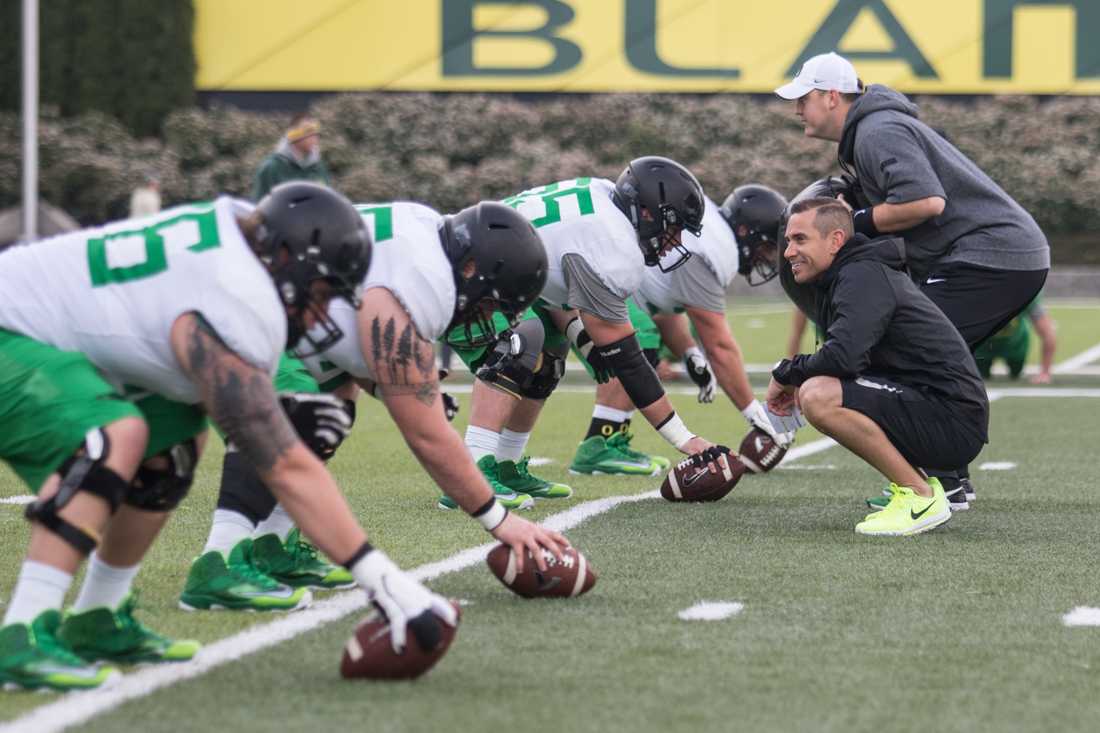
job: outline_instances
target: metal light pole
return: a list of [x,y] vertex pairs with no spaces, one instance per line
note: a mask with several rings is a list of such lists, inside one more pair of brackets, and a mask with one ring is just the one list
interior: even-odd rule
[[38,27],[39,9],[38,0],[23,0],[22,23],[22,60],[23,168],[22,172],[23,194],[22,206],[23,222],[23,241],[30,242],[38,239],[38,159],[37,136],[39,90],[39,73]]

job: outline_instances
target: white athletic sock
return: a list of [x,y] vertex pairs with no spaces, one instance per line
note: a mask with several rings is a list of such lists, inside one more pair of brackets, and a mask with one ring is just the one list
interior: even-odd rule
[[258,524],[253,534],[254,538],[267,534],[275,533],[284,543],[291,530],[295,528],[295,522],[280,504],[277,503],[270,515],[264,520]]
[[515,432],[506,428],[502,430],[495,455],[498,461],[519,461],[523,456],[527,444],[531,435],[531,432]]
[[599,404],[595,404],[592,415],[593,418],[621,423],[632,418],[633,410],[626,411],[617,409]]
[[501,434],[487,429],[468,425],[465,436],[465,443],[475,463],[487,455],[495,455],[500,441]]
[[251,536],[254,526],[249,518],[237,512],[224,509],[216,509],[213,516],[213,521],[203,554],[212,551],[219,551],[227,555],[232,548],[242,539]]
[[72,575],[54,567],[36,561],[26,560],[23,564],[3,621],[4,626],[14,623],[29,623],[45,610],[54,609],[60,610],[72,581]]
[[134,579],[140,568],[140,564],[130,567],[118,567],[109,565],[101,560],[97,553],[93,553],[90,559],[87,572],[78,597],[73,607],[73,611],[80,612],[99,607],[106,607],[113,610],[117,608],[130,591]]

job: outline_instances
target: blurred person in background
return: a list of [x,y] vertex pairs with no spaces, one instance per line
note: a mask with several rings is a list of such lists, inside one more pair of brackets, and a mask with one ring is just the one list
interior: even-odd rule
[[999,358],[1005,360],[1011,379],[1017,379],[1023,371],[1030,346],[1030,333],[1033,328],[1041,341],[1039,372],[1030,378],[1032,384],[1049,384],[1051,380],[1051,371],[1056,345],[1054,321],[1036,298],[1023,312],[976,350],[974,355],[980,372],[984,379],[989,379],[993,362]]
[[160,181],[155,174],[148,174],[140,185],[134,189],[131,195],[129,210],[129,218],[138,218],[152,215],[158,213],[161,209]]
[[320,126],[316,119],[303,112],[293,118],[288,129],[279,142],[274,152],[263,161],[256,173],[253,184],[252,199],[259,202],[275,185],[294,180],[305,180],[331,186],[330,175],[321,157]]
[[[952,144],[918,118],[918,108],[903,95],[884,85],[864,85],[850,62],[834,52],[807,59],[795,79],[775,91],[780,97],[793,101],[806,136],[837,142],[840,167],[855,180],[859,200],[844,201],[853,211],[855,231],[872,239],[894,233],[905,242],[905,263],[915,284],[944,312],[973,351],[1025,309],[1042,288],[1050,267],[1050,248],[1045,236],[1029,213]],[[945,466],[927,471],[941,480],[954,510],[967,509],[975,494],[966,466]],[[888,495],[867,500],[874,510],[887,506]]]

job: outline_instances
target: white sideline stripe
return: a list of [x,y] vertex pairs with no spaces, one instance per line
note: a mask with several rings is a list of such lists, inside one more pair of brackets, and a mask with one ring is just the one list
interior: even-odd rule
[[1064,398],[1100,398],[1100,388],[1065,388],[1021,387],[1019,388],[1003,388],[991,389],[987,392],[990,402],[1001,398],[1018,397],[1026,398],[1037,397]]
[[678,612],[678,617],[682,620],[698,620],[713,621],[726,619],[738,614],[743,610],[745,604],[738,602],[726,602],[704,601]]
[[788,465],[780,464],[775,470],[836,470],[836,466],[832,464],[806,464]]
[[532,457],[529,461],[529,465],[537,467],[539,466],[548,465],[554,462],[554,459],[547,457]]
[[1100,626],[1100,608],[1083,606],[1079,606],[1063,616],[1063,624],[1070,627],[1081,626]]
[[[42,706],[0,727],[0,732],[53,733],[82,723],[126,703],[182,681],[198,677],[220,666],[335,621],[365,606],[365,596],[360,590],[352,590],[335,595],[304,610],[285,616],[274,622],[258,625],[204,647],[192,661],[144,668],[126,675],[117,683],[105,689],[68,693],[56,701]],[[652,491],[640,494],[614,496],[583,503],[546,518],[540,525],[560,532],[570,529],[621,504],[656,498],[660,492]],[[410,572],[417,579],[427,581],[448,573],[459,571],[482,561],[496,542],[490,542],[458,553],[441,561],[425,564]],[[332,662],[336,665],[336,649]]]
[[1086,365],[1100,358],[1100,343],[1052,367],[1052,373],[1065,373]]
[[16,495],[18,496],[7,497],[0,499],[0,504],[23,505],[29,504],[34,502],[36,497],[33,495]]
[[992,461],[990,462],[985,462],[978,466],[979,470],[992,471],[1002,471],[1016,469],[1016,463],[1007,461]]

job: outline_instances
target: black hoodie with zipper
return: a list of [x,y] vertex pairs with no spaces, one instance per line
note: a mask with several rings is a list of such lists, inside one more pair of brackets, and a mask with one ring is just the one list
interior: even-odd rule
[[778,383],[797,386],[814,376],[828,376],[849,380],[861,376],[876,376],[905,385],[948,402],[959,419],[967,421],[987,441],[989,405],[983,383],[968,346],[941,310],[913,283],[904,271],[905,245],[899,237],[870,240],[858,233],[839,250],[833,263],[814,283],[816,319],[826,333],[823,344],[814,354],[801,354],[781,362],[772,372]]

